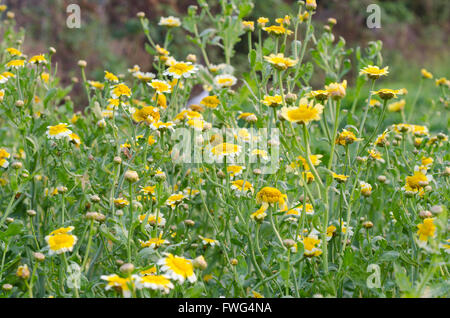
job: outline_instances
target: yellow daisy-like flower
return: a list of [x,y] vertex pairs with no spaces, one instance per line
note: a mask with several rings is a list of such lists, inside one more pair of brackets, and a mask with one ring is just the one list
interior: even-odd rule
[[428,79],[432,79],[433,77],[432,73],[431,73],[425,69],[423,67],[421,70],[421,74],[423,78]]
[[377,79],[381,76],[384,76],[388,74],[388,66],[380,69],[378,66],[368,65],[370,66],[365,67],[362,69],[361,69],[359,74],[361,75],[365,74],[371,79]]
[[259,209],[250,215],[250,217],[251,219],[259,222],[263,220],[267,215],[266,211],[268,207],[268,206],[263,204]]
[[349,177],[349,176],[344,175],[340,174],[335,174],[337,173],[333,172],[332,173],[333,178],[337,180],[339,182],[346,182]]
[[106,71],[105,72],[105,77],[104,75],[105,80],[106,80],[112,83],[117,83],[119,82],[119,78],[117,76],[110,72]]
[[270,34],[276,35],[278,35],[276,36],[285,34],[289,35],[293,33],[293,31],[287,29],[282,25],[271,25],[273,26],[265,27],[262,29]]
[[258,119],[256,115],[257,114],[246,112],[242,113],[236,118],[238,119],[242,119],[248,122],[252,123],[257,121]]
[[286,70],[287,68],[292,67],[296,65],[298,61],[298,59],[293,59],[285,57],[283,53],[273,54],[273,53],[268,56],[265,56],[264,59],[275,67],[276,69],[281,70]]
[[140,223],[144,222],[147,217],[147,225],[155,225],[163,227],[166,223],[166,219],[163,217],[161,213],[157,216],[156,214],[149,214],[148,217],[145,214],[139,215],[138,220],[139,218]]
[[417,190],[427,185],[431,179],[431,177],[426,174],[427,170],[423,168],[419,167],[415,167],[414,175],[406,177],[406,184],[409,188]]
[[331,83],[330,84],[325,86],[325,89],[328,93],[331,98],[336,99],[340,99],[346,96],[347,81],[345,79],[343,82],[339,83],[335,82]]
[[5,94],[5,93],[4,89],[0,89],[0,102],[2,102],[4,98]]
[[76,134],[72,132],[68,137],[69,137],[69,141],[76,145],[78,148],[81,144],[81,138]]
[[199,238],[203,241],[202,242],[205,246],[207,245],[211,245],[209,246],[213,247],[219,244],[219,242],[217,240],[204,237],[200,235],[199,234]]
[[7,65],[5,65],[7,68],[11,68],[18,69],[25,66],[25,60],[18,59],[16,60],[12,60],[5,64]]
[[347,145],[351,144],[356,141],[360,141],[362,140],[361,138],[357,138],[354,133],[345,129],[343,129],[343,130],[337,137],[335,143],[343,146],[347,146]]
[[148,84],[148,85],[154,89],[155,89],[158,94],[169,93],[171,93],[172,89],[170,85],[170,84],[165,81],[161,80],[153,80],[152,82]]
[[434,160],[433,159],[432,157],[422,157],[421,161],[423,166],[427,166],[427,167],[432,165]]
[[239,156],[242,147],[241,146],[229,143],[220,143],[210,149],[210,156],[214,159],[221,161],[224,157],[232,159],[238,156]]
[[6,169],[9,165],[9,163],[6,159],[10,158],[10,153],[5,150],[4,148],[0,148],[0,167],[1,167]]
[[187,198],[183,193],[179,192],[180,193],[172,194],[166,201],[166,205],[170,206],[173,209],[175,209],[177,205]]
[[427,242],[430,237],[434,237],[436,229],[436,227],[433,222],[434,222],[434,218],[427,218],[425,219],[424,219],[422,224],[417,225],[418,229],[417,233],[419,236],[419,240],[425,242]]
[[439,79],[436,79],[435,83],[437,87],[438,86],[445,86],[450,87],[450,80],[448,80],[444,77],[443,77]]
[[153,238],[148,239],[150,240],[144,241],[139,240],[141,245],[141,247],[151,247],[149,248],[155,249],[159,247],[164,244],[169,244],[169,241],[162,239],[162,233],[160,233],[159,237]]
[[239,196],[242,193],[246,193],[250,191],[252,194],[254,190],[253,187],[253,186],[250,182],[246,181],[244,186],[244,180],[236,180],[231,183],[231,189],[236,190],[236,194]]
[[261,102],[265,105],[269,107],[276,107],[281,105],[283,101],[282,98],[282,96],[280,95],[271,96],[265,95],[262,101],[261,99]]
[[133,120],[137,122],[141,122],[144,121],[148,123],[149,124],[156,122],[160,120],[160,114],[158,108],[150,106],[147,106],[142,108],[135,111],[132,115]]
[[187,110],[183,110],[174,117],[173,121],[177,123],[181,121],[195,119],[203,119],[203,117],[201,113],[192,110],[186,109]]
[[136,287],[140,289],[145,288],[149,288],[153,290],[159,290],[166,294],[170,292],[170,290],[174,288],[174,286],[170,280],[166,276],[162,275],[147,275],[139,278],[136,283]]
[[46,134],[49,139],[59,139],[63,138],[68,137],[72,134],[72,132],[69,128],[68,129],[69,125],[65,123],[60,123],[57,125],[53,126],[49,126],[48,125]]
[[161,130],[159,131],[173,130],[175,125],[173,122],[165,122],[157,121],[159,122],[154,122],[149,126],[154,130]]
[[166,257],[161,259],[157,263],[158,265],[162,265],[161,270],[170,278],[183,284],[186,279],[193,284],[197,279],[196,274],[195,276],[192,260],[183,258],[184,257],[175,256],[169,253],[164,253]]
[[186,125],[192,128],[197,131],[203,131],[207,125],[208,123],[201,119],[191,119],[186,122]]
[[155,48],[159,55],[168,56],[170,54],[168,50],[165,49],[158,44],[157,44]]
[[100,82],[96,81],[93,81],[89,80],[88,83],[90,85],[92,89],[96,89],[103,90],[104,88],[104,84]]
[[131,297],[131,292],[130,288],[133,288],[134,284],[134,283],[137,278],[135,275],[129,276],[131,277],[123,278],[121,277],[116,274],[113,274],[109,275],[103,275],[100,277],[102,280],[106,280],[108,283],[105,288],[107,290],[114,289],[120,292],[122,292],[123,297],[127,298]]
[[392,103],[388,105],[388,111],[391,112],[399,112],[403,110],[405,108],[406,102],[403,98],[402,100]]
[[378,151],[375,149],[369,149],[368,152],[369,156],[367,156],[371,159],[384,163],[384,159],[382,158],[382,154]]
[[377,91],[373,91],[372,94],[377,95],[382,99],[384,100],[388,100],[393,98],[397,98],[397,95],[401,95],[404,94],[404,90],[402,89],[397,90],[389,89],[380,89]]
[[301,239],[300,241],[303,245],[304,249],[304,255],[308,257],[312,257],[321,255],[323,251],[319,248],[321,241],[322,240],[318,239],[316,235],[311,235]]
[[213,109],[217,107],[220,103],[220,101],[216,95],[211,95],[213,96],[208,96],[203,98],[200,102],[200,104],[206,107]]
[[223,88],[230,87],[236,84],[237,80],[233,75],[227,74],[221,74],[223,75],[218,75],[214,77],[214,85],[220,88]]
[[266,26],[264,25],[267,24],[269,21],[269,19],[265,17],[259,17],[257,20],[258,25],[262,27]]
[[175,27],[179,27],[181,24],[181,22],[179,18],[171,16],[167,17],[161,17],[159,22],[158,25],[162,26],[171,27],[169,28]]
[[163,73],[164,75],[171,76],[177,79],[181,78],[182,77],[187,78],[191,77],[191,75],[195,74],[197,70],[196,66],[194,65],[190,62],[175,62]]
[[229,165],[228,167],[227,165],[227,174],[230,175],[231,178],[235,178],[233,177],[240,175],[245,168],[244,166],[233,165]]
[[119,208],[122,208],[129,205],[129,201],[125,199],[121,198],[116,198],[115,200],[114,198],[114,202],[113,200],[115,206]]
[[370,184],[363,181],[360,181],[360,184],[361,194],[365,196],[370,196],[372,192],[372,186]]
[[43,82],[47,84],[48,83],[50,78],[50,74],[45,72],[43,72],[40,77]]
[[305,98],[301,98],[300,102],[298,107],[283,107],[281,110],[281,114],[283,118],[291,122],[296,123],[308,124],[309,122],[314,121],[320,120],[320,116],[322,113],[324,106],[320,104],[316,104],[312,101],[308,103],[308,100]]
[[257,193],[256,198],[257,202],[262,204],[264,206],[272,205],[277,204],[279,205],[281,211],[286,211],[288,210],[286,202],[287,200],[287,195],[282,193],[278,189],[271,187],[264,187]]
[[328,226],[326,231],[327,241],[331,240],[336,234],[337,229],[336,226],[332,225],[331,225],[329,226]]
[[254,29],[254,22],[252,21],[242,21],[242,26],[244,30],[249,31],[254,31],[255,27]]
[[13,48],[6,48],[6,50],[11,56],[15,56],[19,57],[23,55],[23,53],[17,49]]
[[328,99],[329,95],[329,92],[326,90],[314,90],[310,92],[307,95],[308,98],[314,98],[320,101],[324,101],[324,100]]
[[73,248],[77,241],[77,237],[75,235],[69,234],[74,230],[74,226],[69,226],[71,227],[57,229],[44,238],[48,244],[49,248],[49,254],[51,255],[56,254],[60,254],[68,251],[72,252]]
[[154,195],[155,193],[156,186],[145,186],[147,187],[142,187],[140,191],[142,193],[146,195]]
[[131,97],[131,89],[126,85],[122,83],[114,86],[113,87],[111,94],[111,95],[114,99],[118,99],[122,96]]
[[47,61],[44,55],[42,54],[40,55],[36,55],[32,57],[29,61],[30,64],[46,64],[47,62]]

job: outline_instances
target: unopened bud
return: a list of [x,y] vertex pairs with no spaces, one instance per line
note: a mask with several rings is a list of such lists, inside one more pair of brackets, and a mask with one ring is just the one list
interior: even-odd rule
[[193,260],[193,266],[196,268],[200,268],[198,269],[205,270],[207,267],[207,263],[203,256],[199,256]]
[[128,170],[125,174],[124,176],[125,180],[126,180],[131,183],[135,183],[135,182],[139,181],[139,176],[137,172],[132,170]]
[[45,256],[44,254],[39,252],[35,252],[34,254],[33,252],[33,257],[37,260],[35,261],[41,262],[45,260]]
[[28,210],[26,211],[28,212],[26,212],[28,216],[33,217],[37,214],[35,210],[30,210],[32,209]]
[[134,270],[135,268],[133,264],[129,263],[127,263],[123,264],[120,268],[120,271],[125,274],[131,274]]
[[84,60],[79,60],[78,62],[78,66],[82,68],[85,68],[87,66],[87,62]]

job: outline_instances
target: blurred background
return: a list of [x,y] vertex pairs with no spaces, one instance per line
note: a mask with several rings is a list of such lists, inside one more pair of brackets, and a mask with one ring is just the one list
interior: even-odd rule
[[[54,58],[58,65],[58,74],[65,84],[69,84],[71,76],[79,76],[76,64],[79,59],[86,59],[89,65],[87,69],[89,79],[102,79],[105,69],[118,74],[123,73],[135,64],[139,64],[144,71],[151,71],[151,58],[145,50],[145,39],[136,13],[143,10],[149,18],[152,26],[152,36],[156,43],[163,43],[164,33],[157,26],[160,16],[176,15],[180,17],[186,14],[188,6],[196,4],[196,0],[21,0],[2,0],[15,13],[18,27],[26,28],[25,51],[28,55],[46,52],[49,46],[55,47],[58,52]],[[347,40],[347,47],[361,46],[366,47],[368,41],[382,40],[384,44],[384,64],[390,66],[389,81],[407,88],[411,78],[418,78],[420,68],[425,67],[440,77],[450,75],[449,45],[450,23],[450,0],[409,0],[387,1],[361,0],[318,0],[318,8],[313,23],[323,23],[330,17],[336,18],[338,22],[334,29],[335,37],[342,36]],[[254,9],[247,20],[255,20],[261,16],[269,17],[272,23],[276,17],[297,13],[297,6],[293,0],[256,0]],[[189,53],[198,53],[198,49],[186,39],[183,28],[176,28],[172,50],[176,58],[183,59]],[[82,29],[70,29],[66,27],[66,8],[71,2],[81,6]],[[379,4],[382,10],[381,21],[382,29],[367,29],[366,24],[366,7],[372,3]],[[239,70],[239,65],[247,64],[247,44],[245,38],[237,46],[237,53],[232,62]],[[213,63],[218,64],[224,61],[215,47],[211,47],[210,53]],[[213,9],[218,6],[218,1],[212,0],[208,2]]]

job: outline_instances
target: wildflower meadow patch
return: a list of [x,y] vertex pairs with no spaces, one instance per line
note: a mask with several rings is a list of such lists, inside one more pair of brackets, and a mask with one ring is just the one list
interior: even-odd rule
[[[331,17],[325,25],[313,24],[317,9],[316,0],[298,1],[290,12],[281,12],[275,22],[260,16],[255,22],[247,19],[253,7],[252,1],[219,0],[219,12],[213,13],[207,1],[198,1],[198,6],[190,6],[184,16],[149,19],[142,12],[136,15],[147,40],[146,49],[154,67],[148,71],[135,64],[118,75],[106,69],[101,79],[87,78],[88,62],[80,60],[75,71],[84,90],[85,105],[77,105],[70,96],[73,86],[61,84],[53,57],[59,53],[54,48],[33,57],[25,51],[26,31],[16,31],[14,14],[0,3],[0,297],[80,297],[199,298],[236,297],[449,297],[449,239],[448,230],[449,175],[448,113],[450,80],[424,70],[409,80],[418,88],[410,92],[402,87],[388,87],[383,83],[392,73],[403,71],[386,66],[380,41],[368,43],[366,49],[348,47],[344,39],[335,35],[333,28],[339,21]],[[171,45],[175,36],[187,36],[199,49],[194,52],[173,51]],[[246,70],[232,67],[237,43],[244,44],[248,57]],[[435,99],[419,99],[425,85],[435,91]],[[152,36],[154,30],[164,35],[165,41],[157,44]],[[212,58],[207,48],[219,47],[222,55]],[[440,127],[432,126],[431,119],[440,121]],[[83,26],[76,18],[71,25]],[[79,14],[79,7],[67,12]]]

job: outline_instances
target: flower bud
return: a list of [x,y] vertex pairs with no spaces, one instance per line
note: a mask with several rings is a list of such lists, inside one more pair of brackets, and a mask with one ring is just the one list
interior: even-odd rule
[[363,227],[367,229],[369,229],[373,227],[373,223],[370,221],[366,221],[363,223]]
[[423,219],[430,218],[432,217],[432,213],[430,211],[426,210],[423,210],[419,212],[419,217]]
[[381,175],[377,177],[378,181],[382,183],[386,183],[387,179],[386,176],[382,175]]
[[194,226],[195,224],[196,223],[192,220],[188,219],[189,220],[185,220],[184,222],[186,226]]
[[230,260],[230,264],[234,266],[236,266],[238,264],[238,260],[234,258]]
[[431,213],[437,215],[441,214],[443,211],[443,210],[442,206],[438,205],[435,205],[430,208]]
[[128,170],[125,174],[124,176],[125,180],[126,180],[131,183],[135,183],[135,182],[139,181],[139,177],[137,172],[132,170]]
[[29,278],[30,274],[30,272],[27,265],[28,264],[24,264],[24,265],[19,266],[17,272],[16,271],[16,276],[20,278],[25,280]]
[[113,158],[113,160],[115,164],[119,165],[123,162],[122,161],[121,157],[117,156]]
[[13,169],[17,170],[21,169],[23,165],[22,162],[18,161],[16,161],[12,163],[11,166]]
[[24,105],[24,101],[20,100],[18,100],[15,102],[15,106],[19,108],[23,107]]
[[93,195],[92,194],[90,198],[91,202],[96,203],[100,202],[101,201],[100,197],[96,194]]
[[296,244],[294,240],[290,239],[285,239],[283,242],[283,243],[287,248],[291,248],[292,247],[296,245],[294,244]]
[[12,290],[13,286],[10,284],[4,284],[3,286],[2,284],[2,288],[4,291],[8,291]]
[[44,254],[39,252],[35,252],[34,254],[33,252],[33,257],[34,257],[36,261],[41,262],[45,260],[45,256]]
[[87,66],[87,62],[84,60],[79,60],[78,62],[78,66],[81,68],[85,68]]
[[140,19],[141,19],[145,18],[145,13],[141,11],[142,12],[138,12],[136,16]]
[[187,61],[194,63],[196,63],[197,59],[197,56],[194,54],[188,54],[186,58]]
[[200,268],[198,269],[205,270],[207,267],[207,263],[203,256],[199,256],[193,260],[193,266],[196,268]]
[[120,268],[120,271],[125,274],[131,274],[134,270],[135,268],[133,264],[129,263],[127,263],[123,264]]
[[35,210],[30,210],[32,209],[28,210],[26,211],[28,212],[26,212],[28,216],[33,217],[37,215],[35,214],[37,214]]

